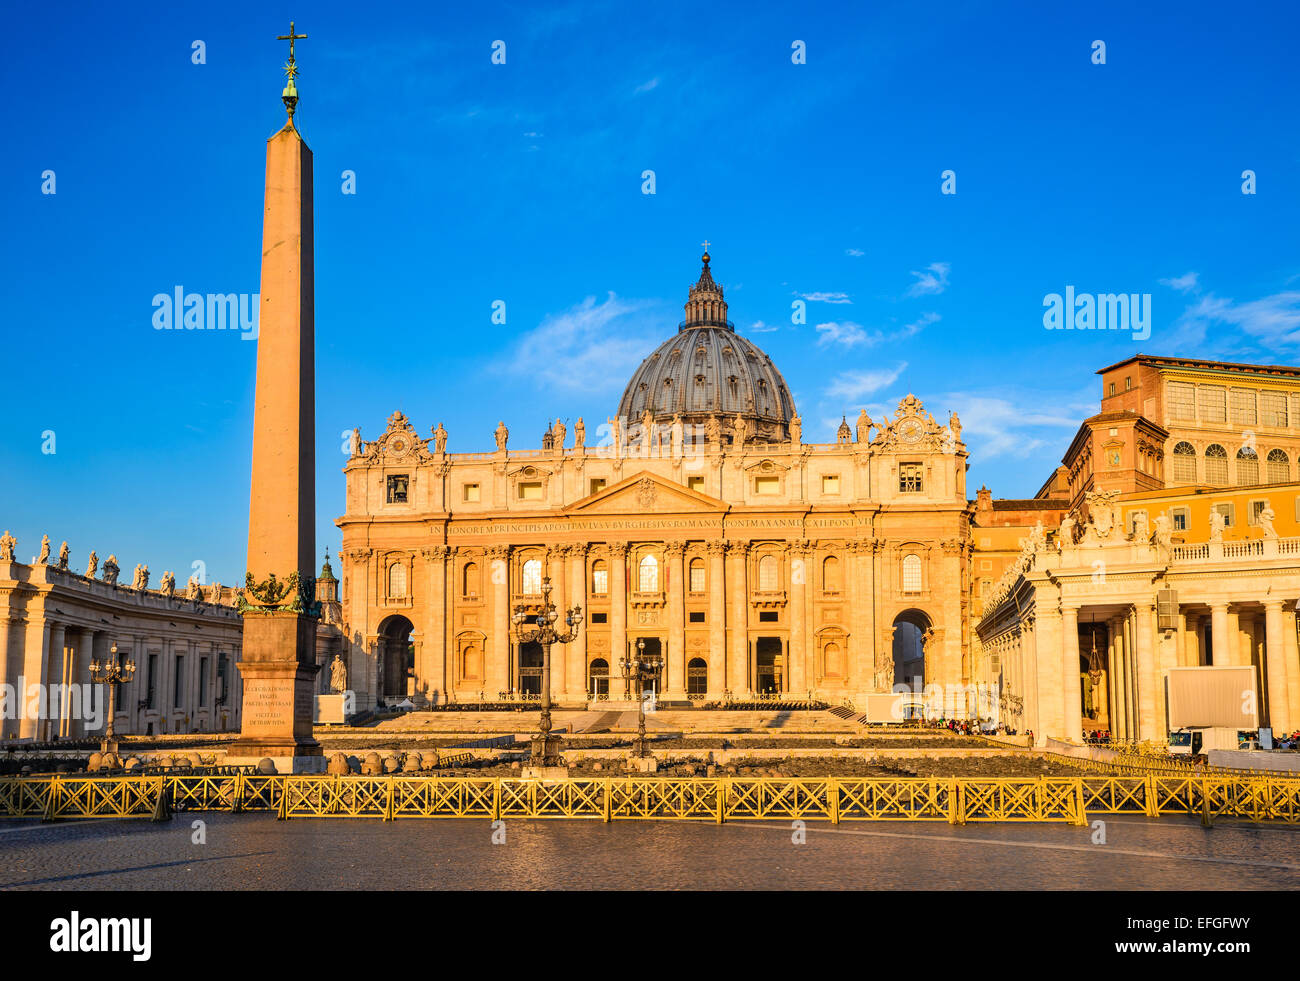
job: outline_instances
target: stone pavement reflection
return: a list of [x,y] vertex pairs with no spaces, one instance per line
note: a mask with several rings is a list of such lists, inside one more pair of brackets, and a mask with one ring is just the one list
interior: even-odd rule
[[[670,822],[506,821],[504,844],[494,844],[491,824],[480,820],[400,821],[275,820],[270,815],[182,815],[166,826],[136,821],[85,821],[54,825],[12,823],[0,826],[0,888],[71,890],[162,889],[190,890],[255,889],[835,889],[1294,889],[1300,887],[1300,828],[1222,822],[1210,830],[1180,819],[1115,818],[1106,821],[1106,845],[1092,844],[1093,829],[1051,825],[966,825],[890,822],[807,825],[806,844],[794,844],[791,825],[774,822],[725,824]],[[191,844],[191,823],[197,816],[206,822],[206,845]]]

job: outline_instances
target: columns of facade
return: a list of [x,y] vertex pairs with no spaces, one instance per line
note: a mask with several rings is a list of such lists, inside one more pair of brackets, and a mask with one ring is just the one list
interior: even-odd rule
[[609,685],[611,698],[627,697],[629,681],[623,677],[622,661],[627,655],[627,587],[628,581],[627,562],[628,544],[624,542],[609,543],[610,617]]
[[39,720],[28,710],[25,690],[27,685],[44,683],[43,673],[49,642],[50,624],[40,613],[28,619],[23,651],[22,666],[14,685],[22,684],[24,690],[19,693],[19,735],[23,738],[36,738]]
[[510,570],[509,565],[510,546],[494,546],[487,550],[488,567],[487,571],[491,581],[491,642],[490,655],[486,657],[485,680],[486,697],[490,700],[496,700],[498,693],[508,690],[509,664],[511,649],[511,617],[509,587]]
[[1040,728],[1035,730],[1040,742],[1046,737],[1063,738],[1065,734],[1065,689],[1062,620],[1059,610],[1041,609],[1037,616],[1035,626],[1035,645],[1038,668],[1037,686]]
[[706,698],[712,701],[718,700],[727,686],[725,673],[726,657],[725,651],[726,637],[726,596],[729,585],[725,572],[725,559],[726,543],[715,540],[706,542],[709,566],[708,575],[709,603],[708,619],[709,627],[709,643],[707,689]]
[[807,649],[805,606],[808,579],[810,574],[809,565],[809,550],[807,542],[796,542],[790,552],[790,603],[788,690],[796,697],[803,697],[811,686],[807,682],[808,675],[806,663]]
[[1268,721],[1276,733],[1288,732],[1290,728],[1290,718],[1288,700],[1288,666],[1286,662],[1286,646],[1282,637],[1283,627],[1282,601],[1278,600],[1265,601],[1266,658],[1265,663],[1267,681]]
[[874,687],[874,642],[867,634],[867,613],[873,601],[867,587],[867,576],[863,569],[871,559],[871,543],[851,539],[845,545],[844,571],[848,600],[849,637],[845,654],[845,670],[847,677],[839,681],[853,690],[867,691]]
[[1157,702],[1158,676],[1154,646],[1154,610],[1150,600],[1142,600],[1135,604],[1134,628],[1136,657],[1138,676],[1138,709],[1137,728],[1140,741],[1165,743],[1168,735],[1160,732],[1159,713]]
[[581,543],[570,545],[568,559],[570,605],[581,605],[583,620],[572,643],[566,659],[564,690],[567,700],[585,700],[587,660],[587,637],[590,620],[586,599],[586,560],[588,545]]
[[684,698],[686,693],[685,644],[685,607],[684,542],[668,542],[664,545],[667,569],[667,656],[665,686],[665,695],[670,698]]
[[451,549],[445,545],[437,545],[423,550],[429,587],[420,659],[417,665],[417,697],[429,704],[447,701],[451,675],[448,663],[447,635],[444,625],[448,619],[447,580],[446,569]]
[[1061,610],[1063,690],[1063,731],[1066,738],[1077,743],[1082,743],[1082,699],[1079,646],[1078,641],[1078,608],[1063,605]]
[[1288,726],[1293,729],[1300,728],[1300,638],[1297,633],[1296,611],[1294,605],[1288,604],[1292,608],[1283,610],[1282,619],[1283,647],[1286,666],[1286,686]]
[[1022,731],[1033,731],[1035,744],[1039,744],[1044,737],[1045,727],[1042,716],[1039,692],[1038,626],[1039,622],[1036,614],[1032,613],[1022,620],[1019,642],[1020,656],[1025,667],[1025,687],[1022,695],[1023,712]]
[[[544,566],[551,580],[552,588],[551,601],[554,605],[558,617],[554,625],[557,632],[563,633],[568,630],[566,619],[567,609],[573,604],[568,601],[568,587],[567,566],[568,545],[560,544],[547,550]],[[562,696],[567,675],[568,644],[553,644],[551,648],[549,680],[551,697],[554,702]]]
[[1121,624],[1125,674],[1125,698],[1126,740],[1137,742],[1139,738],[1138,719],[1138,685],[1137,660],[1134,639],[1134,616],[1131,609],[1125,613]]
[[1106,620],[1107,628],[1107,656],[1106,667],[1108,680],[1107,693],[1107,709],[1109,730],[1113,739],[1121,739],[1122,715],[1123,683],[1124,676],[1121,661],[1121,642],[1116,618]]
[[728,542],[728,558],[730,567],[727,577],[727,590],[732,602],[729,626],[730,640],[728,651],[726,676],[727,686],[734,695],[743,695],[750,690],[748,647],[748,609],[749,603],[747,578],[748,542]]

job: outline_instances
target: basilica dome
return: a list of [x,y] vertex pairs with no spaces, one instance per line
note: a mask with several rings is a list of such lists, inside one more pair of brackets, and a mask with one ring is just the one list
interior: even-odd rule
[[722,287],[712,279],[709,254],[705,251],[700,279],[690,290],[684,318],[676,334],[664,342],[645,359],[629,381],[619,405],[619,415],[629,424],[641,423],[648,409],[655,423],[671,423],[677,415],[685,425],[705,425],[714,417],[719,417],[727,433],[737,414],[745,419],[746,442],[781,442],[789,439],[789,424],[795,416],[795,406],[786,382],[772,360],[752,342],[737,333],[728,317]]

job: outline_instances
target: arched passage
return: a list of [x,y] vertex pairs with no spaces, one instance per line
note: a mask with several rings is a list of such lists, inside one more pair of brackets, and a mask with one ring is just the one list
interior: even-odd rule
[[379,671],[379,688],[378,697],[382,699],[399,700],[407,696],[414,678],[414,646],[409,639],[414,626],[405,616],[393,615],[383,621],[379,629],[378,651]]
[[893,640],[894,686],[902,684],[915,691],[923,690],[925,675],[923,636],[932,626],[930,618],[923,611],[912,609],[901,612],[893,621]]

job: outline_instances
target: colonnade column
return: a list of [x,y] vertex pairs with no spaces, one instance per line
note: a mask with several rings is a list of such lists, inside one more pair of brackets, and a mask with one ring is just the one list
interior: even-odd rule
[[1300,726],[1300,638],[1297,634],[1295,606],[1290,609],[1283,611],[1282,618],[1283,649],[1287,667],[1286,674],[1287,716],[1289,728]]
[[1062,633],[1062,617],[1059,610],[1045,609],[1038,613],[1035,626],[1035,642],[1039,665],[1037,682],[1040,729],[1035,730],[1040,744],[1047,737],[1063,738],[1065,734],[1065,700],[1064,696],[1066,681],[1063,675],[1064,657],[1060,655],[1064,645]]
[[791,587],[789,607],[790,615],[790,633],[788,677],[788,689],[794,697],[801,697],[808,691],[806,662],[805,609],[807,582],[811,572],[809,568],[809,542],[795,542],[791,549],[790,576]]
[[1039,696],[1039,665],[1037,655],[1037,638],[1038,620],[1036,612],[1023,617],[1019,644],[1021,661],[1024,667],[1024,676],[1022,731],[1033,731],[1035,744],[1042,741],[1044,729]]
[[1154,630],[1153,607],[1150,601],[1144,600],[1135,604],[1136,657],[1138,673],[1138,731],[1140,740],[1166,742],[1167,736],[1159,731],[1159,722],[1157,702],[1157,675],[1153,634]]
[[1282,602],[1278,600],[1265,601],[1266,656],[1265,665],[1267,677],[1268,720],[1275,733],[1290,732],[1290,718],[1288,702],[1288,668],[1285,657],[1286,650],[1283,638],[1283,625]]
[[730,637],[726,674],[727,686],[734,695],[743,695],[752,687],[748,682],[748,605],[747,564],[748,542],[728,542],[728,555],[730,567],[727,577],[727,588],[732,600],[732,614],[729,625]]
[[1211,604],[1211,650],[1212,662],[1216,666],[1232,665],[1229,642],[1228,604],[1224,603]]
[[1064,717],[1064,736],[1075,743],[1082,743],[1082,700],[1079,647],[1078,642],[1078,607],[1063,605],[1061,609],[1062,629]]
[[498,699],[498,693],[507,689],[508,670],[511,646],[511,612],[509,606],[509,546],[494,546],[487,550],[492,601],[492,625],[490,654],[487,658],[485,690],[488,700]]
[[[627,559],[628,544],[624,542],[609,543],[610,609],[610,642],[609,661],[610,695],[611,699],[628,697],[627,680],[623,678],[622,660],[627,656]],[[620,679],[619,686],[623,691],[619,694],[615,693],[615,678]]]
[[665,684],[665,694],[671,698],[684,698],[686,690],[684,636],[685,624],[684,595],[684,562],[685,542],[667,542],[664,547],[667,560],[667,653]]
[[725,573],[725,562],[726,542],[712,540],[705,543],[709,565],[708,577],[709,605],[708,619],[709,627],[709,642],[707,688],[706,698],[712,701],[719,700],[727,686],[725,673],[726,657],[726,590],[728,585]]

